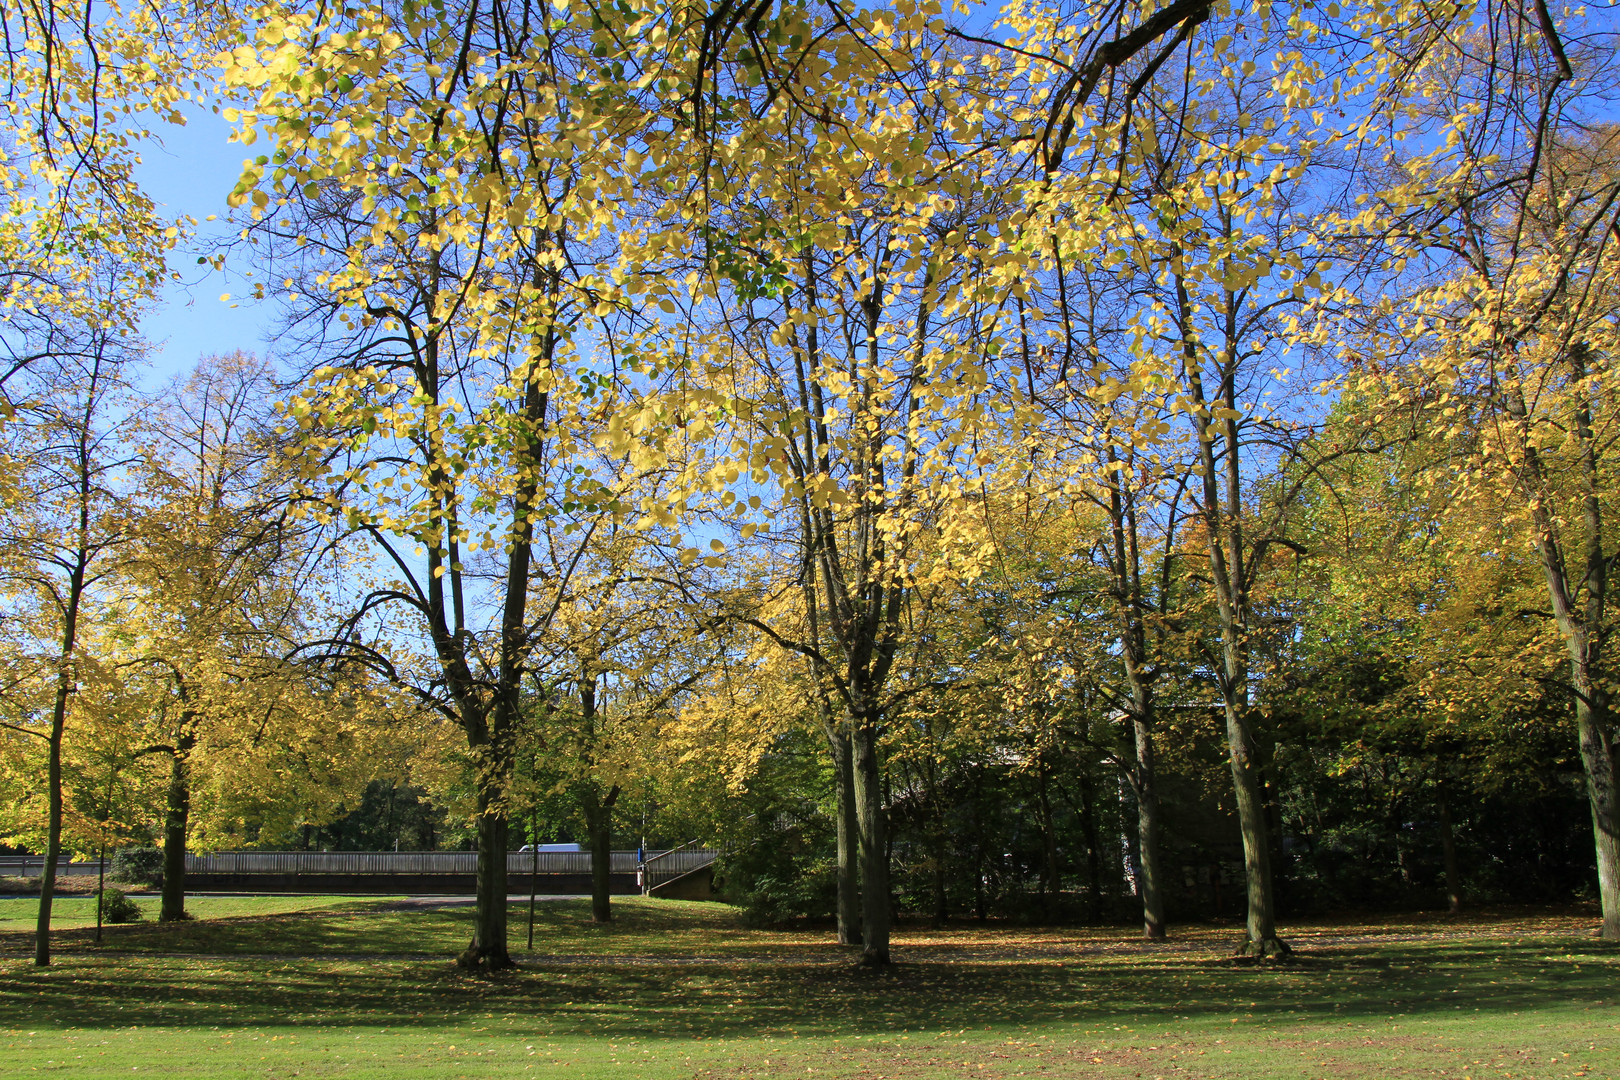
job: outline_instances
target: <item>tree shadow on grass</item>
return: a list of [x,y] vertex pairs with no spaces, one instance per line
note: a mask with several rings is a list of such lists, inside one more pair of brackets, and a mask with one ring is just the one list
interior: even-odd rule
[[[357,899],[306,910],[167,923],[148,921],[104,928],[104,943],[96,945],[92,927],[73,927],[52,934],[56,954],[83,952],[182,953],[216,956],[301,956],[313,959],[353,956],[454,957],[471,937],[474,909],[464,905],[406,905],[396,900]],[[664,951],[723,950],[738,947],[750,937],[737,929],[733,909],[714,904],[646,903],[621,905],[617,921],[604,925],[592,924],[588,898],[549,899],[536,905],[536,944],[547,951],[588,952],[620,949],[631,942],[637,950]],[[0,953],[27,954],[33,949],[32,929],[0,931]],[[525,938],[527,903],[510,906],[509,923],[514,946]]]
[[902,963],[882,972],[859,972],[846,963],[715,962],[698,957],[548,964],[539,960],[501,978],[466,978],[441,960],[170,956],[69,952],[51,970],[37,971],[18,958],[0,962],[0,1026],[395,1026],[468,1022],[535,1033],[631,1038],[822,1035],[1111,1023],[1173,1026],[1177,1021],[1439,1018],[1480,1011],[1501,1014],[1615,1001],[1620,952],[1578,939],[1542,939],[1529,944],[1451,938],[1441,944],[1411,943],[1301,955],[1291,966],[1245,968],[1209,955],[1152,953],[1019,962],[970,961]]

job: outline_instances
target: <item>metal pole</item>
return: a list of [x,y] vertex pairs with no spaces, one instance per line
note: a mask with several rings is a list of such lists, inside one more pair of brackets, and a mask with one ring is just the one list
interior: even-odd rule
[[100,944],[103,939],[103,916],[104,900],[106,851],[105,832],[103,832],[98,865],[98,880],[95,941]]
[[535,839],[538,834],[537,812],[532,812],[531,817],[531,828],[530,832],[531,846],[531,889],[529,901],[527,940],[527,948],[533,950],[534,929],[539,846]]

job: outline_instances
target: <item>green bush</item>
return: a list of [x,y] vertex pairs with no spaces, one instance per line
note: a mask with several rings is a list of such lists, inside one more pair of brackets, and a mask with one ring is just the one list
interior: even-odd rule
[[103,921],[112,924],[121,924],[139,921],[143,918],[143,912],[137,903],[119,889],[107,886],[97,895],[100,901]]
[[830,826],[819,818],[804,826],[773,832],[762,832],[752,841],[727,852],[716,864],[716,888],[721,898],[742,908],[748,926],[772,926],[803,918],[829,918],[836,912],[836,860],[826,841]]
[[113,880],[126,884],[156,887],[161,885],[163,878],[163,851],[155,847],[118,849],[115,853],[110,867]]

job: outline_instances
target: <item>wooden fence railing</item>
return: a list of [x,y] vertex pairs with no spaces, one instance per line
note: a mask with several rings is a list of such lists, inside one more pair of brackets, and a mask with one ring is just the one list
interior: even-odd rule
[[[469,875],[476,872],[477,856],[476,852],[282,852],[250,851],[187,855],[187,873],[228,874],[367,874],[424,874]],[[507,852],[507,874],[589,874],[592,860],[589,852],[512,852]],[[634,873],[638,869],[635,851],[613,851],[610,857],[611,873]],[[649,863],[663,852],[648,853]]]
[[[470,875],[476,873],[476,852],[387,852],[227,851],[186,855],[187,873],[226,875],[384,875],[393,874]],[[646,852],[645,864],[638,864],[636,851],[612,851],[609,870],[616,874],[629,874],[644,869],[644,889],[712,863],[719,854],[718,850],[697,846],[695,842],[673,849]],[[589,874],[592,860],[588,852],[512,852],[507,855],[508,874]],[[38,876],[44,861],[40,856],[0,856],[0,874]],[[59,862],[59,873],[94,871],[95,862],[71,863],[65,858]]]

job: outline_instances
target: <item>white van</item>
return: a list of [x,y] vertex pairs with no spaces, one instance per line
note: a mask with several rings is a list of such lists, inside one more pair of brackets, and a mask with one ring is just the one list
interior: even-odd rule
[[541,853],[553,852],[572,853],[578,853],[586,850],[578,843],[554,843],[556,844],[525,845],[519,848],[519,852],[527,853],[537,851]]

